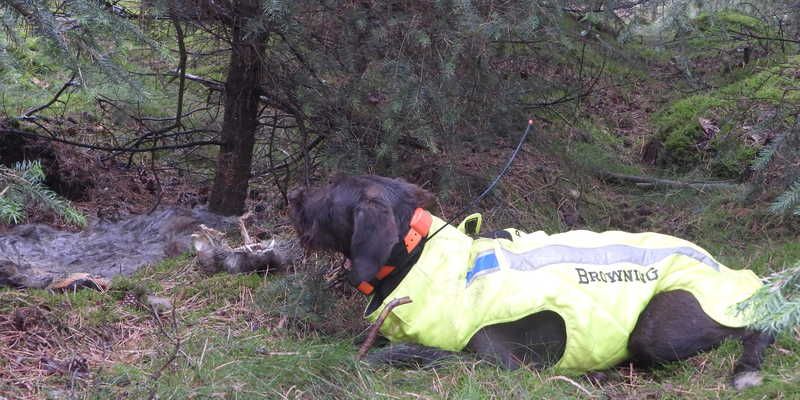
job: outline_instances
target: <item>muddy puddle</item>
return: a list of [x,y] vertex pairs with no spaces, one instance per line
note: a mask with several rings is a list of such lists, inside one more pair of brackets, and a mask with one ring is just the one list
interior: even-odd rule
[[58,230],[46,225],[37,224],[19,225],[0,235],[0,286],[43,288],[54,280],[72,273],[82,272],[105,278],[111,278],[117,275],[129,275],[145,265],[155,263],[167,257],[181,254],[190,248],[190,236],[200,224],[219,229],[227,229],[235,224],[235,218],[225,218],[202,209],[167,208],[148,215],[139,215],[115,222],[95,221],[82,232],[71,232]]

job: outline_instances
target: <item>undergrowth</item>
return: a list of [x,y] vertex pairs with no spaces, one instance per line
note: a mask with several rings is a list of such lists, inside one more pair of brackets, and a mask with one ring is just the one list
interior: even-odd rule
[[[796,74],[800,58],[792,56],[784,63],[764,69],[750,68],[750,75],[744,74],[738,80],[716,89],[677,100],[654,116],[653,121],[657,131],[657,136],[664,144],[664,150],[659,159],[661,165],[684,171],[703,165],[713,175],[723,177],[739,177],[754,159],[763,143],[752,143],[751,136],[762,130],[774,129],[782,124],[793,123],[787,115],[787,121],[773,120],[782,116],[782,110],[798,102],[800,95],[795,88],[797,83]],[[702,117],[712,130],[703,127]]]

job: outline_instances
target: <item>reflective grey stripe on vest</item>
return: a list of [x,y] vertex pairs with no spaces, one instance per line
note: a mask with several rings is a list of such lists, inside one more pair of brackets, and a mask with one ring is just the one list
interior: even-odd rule
[[648,266],[659,262],[673,255],[683,255],[694,259],[719,271],[719,264],[711,257],[691,247],[655,248],[643,248],[619,244],[592,248],[576,247],[561,245],[554,245],[546,246],[523,253],[517,254],[502,248],[503,255],[508,261],[512,269],[528,271],[555,264],[569,263],[591,265],[611,265],[621,263],[630,263],[635,265]]

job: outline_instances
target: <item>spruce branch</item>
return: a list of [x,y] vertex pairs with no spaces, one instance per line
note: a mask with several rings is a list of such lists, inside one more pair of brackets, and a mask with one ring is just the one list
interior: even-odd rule
[[0,220],[6,223],[17,224],[25,220],[26,216],[25,209],[27,204],[35,204],[51,210],[63,218],[68,223],[79,226],[86,226],[86,218],[66,200],[61,197],[44,185],[45,175],[42,165],[39,161],[26,161],[16,163],[14,167],[10,168],[0,165],[0,185],[6,185],[0,194]]
[[[79,76],[78,82],[85,85],[86,77],[80,70],[93,70],[114,81],[125,83],[136,91],[141,91],[139,83],[131,78],[129,73],[123,68],[125,48],[132,42],[145,44],[157,55],[165,55],[164,49],[129,19],[119,15],[117,8],[94,0],[74,0],[58,2],[50,2],[42,0],[0,0],[0,25],[11,40],[6,45],[11,49],[21,46],[14,33],[23,26],[28,28],[47,45],[52,61],[68,68]],[[6,59],[13,61],[14,54],[7,58],[5,49],[0,48],[0,64],[9,64]]]
[[59,101],[59,97],[70,87],[79,85],[75,83],[76,73],[73,72],[70,78],[64,84],[59,91],[55,94],[51,100],[44,104],[30,109],[24,113],[22,117],[25,118],[31,117],[34,114],[46,109],[55,103]]
[[749,299],[739,305],[739,310],[748,313],[752,317],[751,326],[756,329],[776,333],[788,331],[800,325],[800,263],[794,267],[774,274],[766,278],[766,285],[760,289]]
[[[10,134],[33,138],[36,138],[61,143],[77,147],[103,151],[125,153],[138,153],[162,150],[168,150],[190,148],[205,146],[217,146],[221,144],[218,140],[206,140],[187,143],[180,143],[172,145],[168,145],[145,147],[138,147],[134,145],[129,147],[124,147],[95,145],[67,140],[38,134],[31,132],[17,129],[7,128],[0,128],[0,134]],[[196,132],[207,131],[205,130],[190,130]]]
[[774,213],[779,214],[784,213],[792,209],[796,215],[800,212],[800,178],[798,178],[785,192],[778,196],[770,206],[769,210]]
[[787,133],[781,133],[773,141],[760,149],[757,156],[751,163],[752,168],[757,171],[764,170],[773,159],[778,150],[785,140]]

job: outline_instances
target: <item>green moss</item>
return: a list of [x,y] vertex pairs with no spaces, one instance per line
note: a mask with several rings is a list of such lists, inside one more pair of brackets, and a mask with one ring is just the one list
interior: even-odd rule
[[762,33],[768,31],[769,29],[767,24],[755,17],[732,10],[725,10],[714,13],[702,13],[693,20],[693,24],[702,32],[707,32],[733,30],[739,31],[744,30],[748,30],[757,33]]
[[748,28],[757,32],[762,32],[767,29],[767,25],[763,22],[755,17],[731,10],[717,12],[717,19],[727,24]]
[[689,167],[696,164],[701,158],[697,151],[696,144],[702,132],[697,118],[705,115],[709,110],[728,105],[727,101],[708,94],[702,94],[689,97],[675,102],[665,110],[658,113],[654,116],[653,121],[658,133],[658,137],[663,141],[665,149],[665,157],[661,162],[678,166]]
[[[687,170],[705,162],[710,172],[717,176],[728,178],[739,177],[759,150],[744,141],[744,135],[734,130],[734,126],[747,124],[749,115],[739,112],[744,107],[741,102],[773,106],[800,101],[800,92],[791,89],[797,86],[797,72],[800,67],[800,56],[790,57],[786,62],[763,71],[742,76],[739,80],[717,89],[676,101],[654,116],[653,122],[657,130],[658,137],[664,144],[664,153],[660,160],[661,164],[680,170]],[[713,118],[727,123],[706,148],[696,146],[704,133],[698,121],[700,117]]]
[[715,97],[710,94],[700,94],[676,101],[665,110],[660,112],[655,115],[653,121],[660,135],[665,138],[671,134],[676,132],[683,136],[689,136],[693,137],[698,132],[700,128],[697,122],[697,117],[701,116],[710,109],[724,105],[726,102],[719,98]]
[[726,142],[720,141],[714,148],[718,155],[709,162],[708,168],[715,176],[733,179],[739,177],[750,164],[753,159],[758,153],[757,149],[749,145],[746,145],[737,140],[730,140]]
[[695,164],[699,161],[699,157],[694,148],[698,131],[694,128],[671,132],[664,142],[665,150],[668,158],[668,162],[677,165],[682,165],[688,167]]
[[744,77],[738,81],[724,87],[719,90],[719,94],[723,96],[745,98],[763,101],[775,102],[794,101],[800,100],[800,96],[794,88],[797,86],[797,73],[800,68],[800,57],[796,56],[790,58],[784,63],[760,72]]

